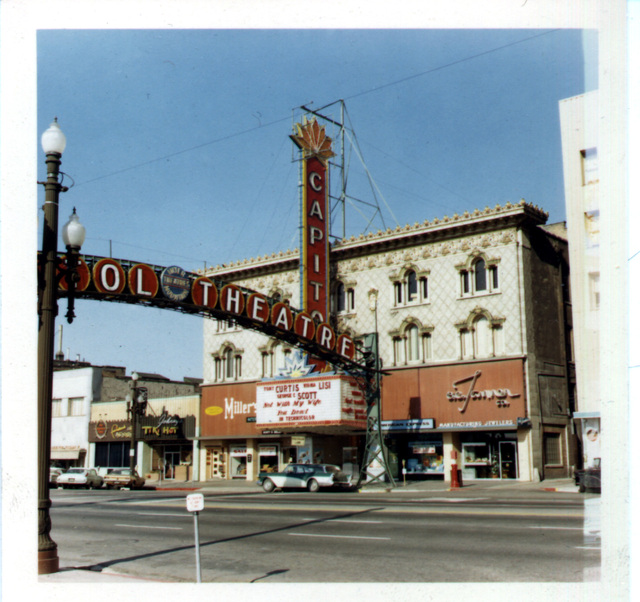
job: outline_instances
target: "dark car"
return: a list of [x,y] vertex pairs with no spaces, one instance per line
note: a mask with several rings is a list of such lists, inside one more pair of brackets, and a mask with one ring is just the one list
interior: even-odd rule
[[601,493],[601,477],[600,458],[596,458],[595,461],[594,466],[579,470],[576,470],[574,474],[575,482],[578,485],[580,493],[589,492]]
[[317,492],[320,488],[337,487],[348,488],[350,484],[350,477],[336,466],[327,464],[290,464],[281,472],[260,472],[257,483],[267,492],[272,492],[275,488],[285,489],[289,488],[300,489],[306,489],[311,492]]

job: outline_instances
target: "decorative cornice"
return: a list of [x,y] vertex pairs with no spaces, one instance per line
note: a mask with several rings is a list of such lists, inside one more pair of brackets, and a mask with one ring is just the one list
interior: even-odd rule
[[[416,246],[513,227],[535,227],[544,225],[549,215],[538,207],[528,203],[524,199],[517,203],[506,202],[503,206],[498,204],[493,208],[477,209],[472,212],[465,211],[461,215],[456,214],[401,227],[351,237],[334,243],[330,250],[333,260],[340,260],[371,255]],[[297,269],[299,265],[299,249],[294,249],[271,254],[256,258],[244,259],[238,261],[207,268],[206,275],[233,281],[246,278],[252,278]]]

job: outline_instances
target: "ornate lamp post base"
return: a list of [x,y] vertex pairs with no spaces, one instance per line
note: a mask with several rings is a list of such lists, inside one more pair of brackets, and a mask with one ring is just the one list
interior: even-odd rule
[[50,550],[42,550],[38,551],[38,574],[41,575],[55,573],[59,571],[59,560],[57,552],[57,546],[54,546],[54,548]]

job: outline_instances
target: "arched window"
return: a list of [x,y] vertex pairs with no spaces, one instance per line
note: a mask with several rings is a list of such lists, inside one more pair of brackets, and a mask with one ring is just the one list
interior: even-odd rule
[[406,330],[407,340],[407,349],[408,361],[412,361],[414,362],[420,360],[420,347],[418,327],[414,324],[410,324]]
[[461,359],[496,357],[505,354],[503,327],[504,318],[492,316],[488,311],[477,308],[469,316],[467,320],[456,325],[459,331],[460,341],[460,355]]
[[335,294],[336,302],[336,312],[344,312],[346,308],[345,287],[343,283],[339,282],[337,285]]
[[488,357],[493,355],[493,345],[492,334],[487,317],[481,316],[475,320],[474,324],[475,328],[476,348],[475,357]]
[[407,298],[408,302],[416,301],[418,297],[418,282],[417,277],[415,271],[411,270],[406,273],[407,285]]
[[498,264],[499,259],[486,259],[482,257],[468,260],[468,263],[456,266],[459,272],[461,285],[460,290],[460,296],[472,296],[477,294],[482,295],[489,293],[495,293],[499,292]]
[[226,367],[225,376],[228,379],[233,379],[234,375],[234,367],[233,352],[231,348],[227,348],[224,354],[224,358]]
[[397,306],[428,302],[428,272],[423,272],[419,273],[412,269],[407,269],[403,274],[394,276],[392,278],[394,290],[394,305]]
[[405,341],[401,336],[397,336],[393,338],[394,360],[394,365],[403,365],[405,362]]
[[475,288],[475,292],[483,291],[487,291],[487,281],[486,268],[485,261],[481,258],[475,262],[474,266]]
[[338,313],[353,312],[355,308],[355,295],[354,290],[350,285],[346,285],[342,282],[338,282],[333,290],[332,303],[333,313]]

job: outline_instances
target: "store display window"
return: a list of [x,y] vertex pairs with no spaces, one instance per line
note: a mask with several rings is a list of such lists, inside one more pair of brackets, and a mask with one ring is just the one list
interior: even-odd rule
[[487,443],[463,443],[462,447],[463,469],[463,477],[474,479],[479,478],[491,478],[491,473],[492,459],[490,445]]
[[441,442],[430,442],[410,442],[408,446],[409,456],[406,461],[406,475],[417,474],[444,474],[443,450]]

